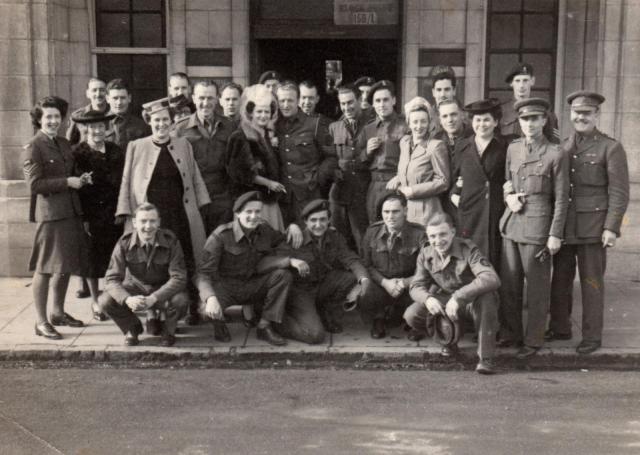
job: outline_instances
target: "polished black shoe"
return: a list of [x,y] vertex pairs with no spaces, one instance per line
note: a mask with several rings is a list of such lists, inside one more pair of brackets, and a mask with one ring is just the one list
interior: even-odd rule
[[371,329],[370,333],[372,338],[375,339],[380,339],[386,337],[385,320],[383,319],[374,319],[372,328]]
[[195,313],[191,314],[188,314],[185,318],[185,323],[190,326],[196,326],[200,324],[201,320],[199,314]]
[[159,345],[165,347],[169,347],[174,345],[176,341],[176,337],[174,335],[168,334],[163,334],[160,341]]
[[227,342],[231,341],[231,336],[228,330],[227,326],[225,322],[220,320],[211,320],[214,328],[214,339],[221,342]]
[[146,332],[150,335],[156,336],[162,334],[163,322],[156,318],[150,318],[146,320]]
[[458,355],[459,349],[456,343],[455,345],[447,346],[443,346],[441,350],[441,356],[446,357],[450,357]]
[[287,344],[287,341],[273,330],[272,326],[268,326],[263,328],[258,327],[256,331],[257,338],[264,341],[268,342],[270,344],[277,346],[282,346]]
[[55,315],[51,315],[50,319],[53,326],[66,326],[78,328],[86,326],[83,322],[74,318],[65,312],[60,316]]
[[597,350],[602,346],[601,341],[586,341],[584,340],[577,346],[576,351],[578,354],[582,354],[584,355],[592,353]]
[[417,342],[427,337],[427,334],[423,332],[414,329],[410,329],[409,333],[407,335],[407,339],[411,341]]
[[571,340],[572,338],[572,333],[564,334],[556,332],[551,329],[548,329],[545,333],[544,337],[545,341],[566,340]]
[[106,314],[101,311],[96,303],[92,303],[92,311],[93,319],[102,322],[108,320],[108,318]]
[[536,347],[533,347],[524,345],[524,346],[519,349],[519,350],[516,354],[516,358],[522,360],[530,358],[536,355],[540,348]]
[[142,323],[138,322],[130,331],[126,333],[125,338],[124,344],[127,346],[136,346],[140,343],[138,337],[143,331]]
[[35,328],[35,335],[44,337],[48,339],[56,340],[63,339],[60,333],[56,331],[54,327],[48,322],[43,323],[39,324],[36,323]]
[[487,375],[492,375],[497,373],[496,368],[492,360],[488,359],[480,359],[476,367],[476,371],[478,374]]

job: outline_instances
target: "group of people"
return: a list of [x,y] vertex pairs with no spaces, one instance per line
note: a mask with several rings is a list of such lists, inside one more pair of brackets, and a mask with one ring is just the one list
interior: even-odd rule
[[[357,307],[373,338],[385,338],[388,328],[405,323],[409,340],[437,336],[445,356],[455,355],[459,338],[470,325],[478,338],[478,373],[493,374],[495,347],[517,347],[520,360],[534,356],[546,340],[571,339],[572,288],[577,263],[582,286],[583,321],[578,353],[588,354],[601,347],[606,249],[615,245],[629,198],[628,164],[621,144],[596,129],[603,95],[582,90],[567,96],[574,133],[560,142],[556,119],[547,100],[530,96],[535,79],[531,65],[521,62],[506,76],[515,98],[504,103],[491,97],[462,106],[456,97],[456,78],[452,68],[436,67],[432,79],[433,105],[420,96],[407,102],[402,115],[397,112],[395,84],[366,77],[336,89],[341,117],[335,121],[315,111],[320,98],[317,86],[309,81],[294,83],[269,70],[250,87],[199,80],[192,86],[186,73],[170,75],[168,96],[143,105],[142,118],[131,114],[131,93],[123,80],[90,79],[86,93],[90,103],[72,113],[66,139],[59,136],[68,105],[54,95],[41,99],[30,113],[37,133],[25,148],[23,166],[32,196],[30,219],[38,223],[31,260],[36,315],[35,334],[52,339],[62,338],[55,326],[81,327],[85,324],[63,311],[70,274],[87,279],[95,320],[112,319],[125,334],[125,345],[137,345],[144,327],[136,313],[146,313],[146,330],[166,346],[173,346],[179,318],[191,325],[210,320],[216,341],[230,341],[224,310],[240,304],[244,325],[257,328],[257,337],[278,346],[290,338],[309,343],[322,343],[326,332],[341,333],[343,312]],[[52,311],[47,316],[48,285],[52,287]]]

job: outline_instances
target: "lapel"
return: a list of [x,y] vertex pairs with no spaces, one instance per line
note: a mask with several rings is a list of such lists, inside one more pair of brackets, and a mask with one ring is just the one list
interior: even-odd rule
[[575,153],[579,155],[588,151],[596,145],[598,141],[599,132],[596,129],[593,134],[586,138],[582,140],[582,141],[578,146],[576,143],[577,133],[573,132],[572,138],[575,150]]
[[522,153],[524,154],[523,164],[526,164],[534,162],[540,161],[542,157],[546,152],[546,139],[544,136],[532,144],[533,152],[530,154],[527,153],[527,146],[523,139]]

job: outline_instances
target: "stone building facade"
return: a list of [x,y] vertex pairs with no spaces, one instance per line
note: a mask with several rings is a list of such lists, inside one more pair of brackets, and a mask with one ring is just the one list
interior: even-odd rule
[[277,69],[298,80],[323,72],[326,60],[341,60],[345,81],[363,74],[393,79],[400,89],[398,105],[418,94],[430,97],[428,74],[434,64],[448,63],[460,78],[458,93],[465,103],[487,96],[509,96],[503,80],[505,69],[522,58],[536,66],[537,93],[550,99],[559,117],[563,136],[570,133],[568,106],[563,101],[568,93],[581,88],[597,90],[608,98],[601,115],[600,130],[622,141],[628,154],[632,185],[630,207],[623,228],[623,238],[609,256],[609,277],[640,280],[640,127],[640,28],[632,26],[640,16],[640,1],[632,0],[135,0],[0,0],[0,276],[25,276],[35,226],[28,223],[28,191],[22,178],[20,154],[23,145],[33,134],[28,112],[38,98],[51,93],[66,98],[74,108],[86,105],[85,84],[93,74],[106,80],[117,75],[129,79],[137,104],[164,94],[168,74],[181,70],[196,78],[234,80],[244,86],[255,81],[262,70]]

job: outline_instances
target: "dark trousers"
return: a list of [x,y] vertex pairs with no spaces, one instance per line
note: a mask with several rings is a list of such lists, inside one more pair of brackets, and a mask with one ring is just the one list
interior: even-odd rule
[[386,185],[391,178],[395,175],[395,172],[381,172],[373,171],[371,175],[371,180],[367,192],[366,204],[369,223],[372,223],[380,219],[380,213],[378,213],[378,205],[380,200],[389,192],[386,188]]
[[[519,243],[504,238],[503,243],[501,263],[501,275],[502,285],[500,289],[500,300],[502,307],[503,325],[500,329],[502,339],[519,342],[524,340],[524,344],[531,347],[538,348],[544,344],[544,335],[550,299],[551,271],[551,260],[547,260],[541,263],[535,256],[545,246]],[[525,279],[527,283],[527,292],[526,299],[528,306],[528,313],[526,335],[523,329],[523,298],[522,298]]]
[[283,336],[309,344],[318,344],[323,342],[325,338],[325,331],[320,317],[317,310],[318,287],[296,284],[291,287],[288,301],[282,323],[279,328],[279,331]]
[[[494,356],[496,333],[498,326],[498,297],[495,292],[491,292],[480,295],[473,301],[469,303],[461,303],[458,312],[458,317],[462,319],[468,319],[473,321],[478,337],[478,348],[477,352],[480,359],[490,359]],[[424,332],[430,314],[423,302],[415,302],[404,312],[404,319],[411,328],[417,331]],[[451,296],[448,294],[441,293],[434,296],[445,306]],[[459,324],[461,331],[465,324]]]
[[219,225],[233,221],[233,216],[231,202],[231,197],[226,191],[225,193],[219,194],[211,195],[211,203],[201,208],[200,211],[202,217],[206,235],[208,237]]
[[254,276],[246,280],[232,279],[226,278],[214,283],[214,289],[218,300],[223,309],[236,305],[254,305],[261,310],[262,318],[272,322],[278,323],[282,322],[293,278],[290,270],[278,269],[271,272]]
[[[98,302],[100,309],[110,317],[124,334],[132,331],[136,326],[140,326],[141,322],[134,312],[125,304],[120,304],[110,296],[108,292],[103,292],[99,297]],[[161,302],[157,302],[151,309],[155,309],[160,311],[165,314],[164,329],[167,334],[174,336],[178,320],[184,315],[189,304],[189,297],[185,291],[181,291],[176,294],[167,301]],[[123,287],[133,295],[150,295],[142,291],[134,285],[129,285],[124,282]]]
[[571,334],[571,315],[573,283],[575,278],[576,262],[579,270],[583,310],[582,315],[582,336],[584,341],[601,341],[602,337],[605,287],[604,282],[604,277],[606,266],[606,251],[600,243],[590,244],[565,244],[554,257],[554,262],[551,291],[550,320],[549,328],[558,334]]
[[367,210],[367,196],[368,178],[361,177],[361,181],[348,185],[344,182],[338,182],[333,185],[330,194],[331,223],[347,240],[349,245],[354,251],[359,251],[362,239],[369,224]]
[[366,323],[370,323],[375,319],[386,319],[393,323],[401,321],[406,308],[413,303],[407,288],[399,297],[395,298],[388,294],[385,289],[376,283],[370,281],[363,291],[358,300],[358,305],[362,319]]

